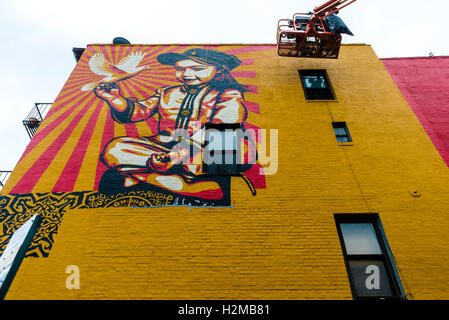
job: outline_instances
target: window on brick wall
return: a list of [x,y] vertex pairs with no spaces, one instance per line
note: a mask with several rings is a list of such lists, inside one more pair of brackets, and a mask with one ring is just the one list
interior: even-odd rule
[[206,146],[205,152],[203,154],[203,172],[209,175],[238,175],[241,168],[238,157],[240,154],[239,138],[240,124],[207,124],[205,128],[206,132],[205,138]]
[[335,100],[335,95],[326,72],[325,70],[299,70],[299,74],[306,99],[309,100]]
[[342,143],[347,142],[352,142],[352,139],[350,135],[348,127],[346,123],[347,122],[333,122],[332,125],[338,142]]
[[340,239],[344,258],[348,274],[350,285],[354,299],[398,299],[404,297],[400,282],[386,238],[378,215],[372,214],[355,215],[337,214],[335,218]]

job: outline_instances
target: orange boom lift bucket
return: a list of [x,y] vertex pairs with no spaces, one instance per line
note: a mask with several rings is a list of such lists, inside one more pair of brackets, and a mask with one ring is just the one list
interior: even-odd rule
[[293,57],[318,58],[328,58],[337,59],[338,57],[342,38],[341,34],[331,32],[328,27],[325,19],[333,14],[337,13],[343,8],[357,0],[331,0],[320,6],[315,8],[313,12],[309,13],[295,13],[292,19],[282,19],[278,21],[277,38],[278,53],[280,56]]

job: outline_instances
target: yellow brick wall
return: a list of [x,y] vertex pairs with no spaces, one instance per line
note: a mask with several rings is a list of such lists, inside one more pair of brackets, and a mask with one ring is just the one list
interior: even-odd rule
[[[361,45],[343,46],[338,60],[297,59],[276,57],[276,51],[266,52],[271,58],[255,60],[256,80],[259,93],[250,97],[260,105],[261,115],[251,115],[251,122],[262,128],[279,130],[279,166],[277,174],[266,177],[268,187],[253,198],[242,180],[232,178],[232,208],[149,208],[79,209],[68,211],[65,215],[48,258],[25,258],[7,295],[7,299],[299,299],[352,299],[351,292],[333,215],[337,213],[379,213],[389,243],[396,260],[405,292],[410,299],[447,299],[449,295],[449,222],[445,219],[449,205],[449,171],[420,124],[370,46]],[[306,102],[298,76],[298,69],[326,69],[337,96],[338,102]],[[338,146],[331,124],[332,121],[346,121],[354,141],[353,146]],[[65,289],[67,265],[77,265],[80,269],[81,288],[76,290]],[[416,190],[422,194],[414,198],[410,192]]]

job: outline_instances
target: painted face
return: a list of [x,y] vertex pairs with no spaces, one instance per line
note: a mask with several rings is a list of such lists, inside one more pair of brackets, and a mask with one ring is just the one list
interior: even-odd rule
[[197,85],[208,82],[213,79],[217,71],[216,67],[211,65],[202,64],[191,60],[179,60],[175,65],[176,76],[177,80],[184,83],[188,85]]

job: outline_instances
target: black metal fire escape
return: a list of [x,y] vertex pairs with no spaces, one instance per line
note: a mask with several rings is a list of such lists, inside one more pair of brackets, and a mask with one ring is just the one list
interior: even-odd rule
[[6,181],[9,177],[12,171],[0,171],[0,192],[1,190],[6,182]]
[[28,134],[30,138],[31,139],[32,139],[43,119],[46,113],[49,109],[52,104],[50,103],[35,103],[35,105],[27,116],[23,122],[23,123]]

